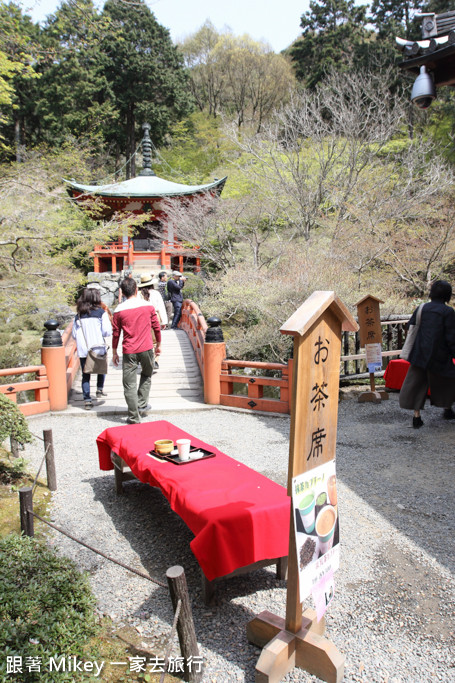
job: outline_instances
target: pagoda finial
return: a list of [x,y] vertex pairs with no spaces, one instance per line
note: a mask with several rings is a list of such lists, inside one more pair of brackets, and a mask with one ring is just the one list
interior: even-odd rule
[[152,148],[152,144],[150,136],[150,123],[144,123],[142,127],[144,132],[142,143],[143,167],[139,174],[141,176],[154,176],[155,174],[152,168],[151,161],[152,157],[151,154]]

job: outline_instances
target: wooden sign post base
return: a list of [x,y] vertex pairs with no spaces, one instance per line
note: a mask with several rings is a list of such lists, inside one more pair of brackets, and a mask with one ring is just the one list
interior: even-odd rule
[[249,622],[247,626],[247,637],[250,642],[263,648],[256,666],[255,683],[278,683],[291,670],[295,667],[299,667],[329,683],[340,683],[344,674],[345,657],[340,654],[333,643],[323,637],[325,630],[325,620],[316,621],[316,614],[314,610],[306,609],[302,616],[302,626],[296,634],[285,629],[285,620],[267,611],[263,612]]
[[381,401],[381,396],[379,392],[377,391],[366,391],[361,394],[360,394],[358,398],[358,402],[363,402],[380,403]]
[[371,391],[366,391],[359,395],[358,402],[366,402],[379,403],[384,400],[389,400],[389,394],[385,391],[377,391],[377,390],[373,392]]
[[366,402],[379,403],[384,400],[389,400],[389,395],[387,391],[381,390],[376,390],[375,383],[375,378],[374,373],[370,373],[370,391],[363,392],[359,397],[357,402]]

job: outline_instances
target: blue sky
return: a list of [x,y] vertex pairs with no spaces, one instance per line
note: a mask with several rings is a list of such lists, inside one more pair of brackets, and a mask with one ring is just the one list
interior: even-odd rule
[[[174,41],[181,39],[199,29],[206,20],[210,19],[218,31],[228,25],[237,36],[247,33],[255,40],[264,39],[277,53],[288,46],[300,33],[300,16],[309,8],[308,0],[256,0],[229,0],[225,2],[207,2],[207,0],[147,0],[147,4],[161,24],[168,28]],[[60,2],[56,0],[19,0],[21,5],[35,21],[42,21],[59,6]],[[97,5],[103,5],[95,0]]]

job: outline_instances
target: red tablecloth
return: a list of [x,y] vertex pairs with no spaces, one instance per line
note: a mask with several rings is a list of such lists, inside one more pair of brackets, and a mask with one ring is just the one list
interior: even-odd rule
[[408,361],[401,359],[389,361],[384,374],[385,387],[392,389],[400,390],[410,366]]
[[[97,439],[100,467],[103,471],[113,469],[110,457],[111,450],[121,457],[140,481],[160,488],[174,510],[183,520],[195,535],[190,546],[207,579],[211,580],[258,561],[286,556],[288,552],[290,514],[290,501],[285,488],[166,421],[153,422],[109,428],[102,432]],[[147,455],[157,439],[177,439],[190,437],[192,446],[202,447],[216,453],[216,457],[179,466],[165,461],[160,462]]]

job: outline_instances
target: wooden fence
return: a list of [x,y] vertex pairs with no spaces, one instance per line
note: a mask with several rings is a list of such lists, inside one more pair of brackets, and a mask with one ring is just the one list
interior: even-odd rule
[[[353,379],[359,377],[367,377],[368,373],[366,365],[365,353],[360,351],[360,343],[359,332],[342,332],[342,350],[340,374],[340,379]],[[405,325],[411,316],[401,316],[392,320],[382,320],[382,347],[383,371],[385,370],[390,359],[399,356],[405,339]]]
[[[219,376],[220,392],[219,404],[225,406],[266,412],[289,413],[292,394],[292,358],[286,364],[224,359],[221,365],[221,371]],[[340,379],[350,380],[369,376],[366,365],[365,353],[360,351],[359,333],[343,332],[342,339],[342,353],[340,365]],[[189,336],[203,377],[204,373],[204,342],[207,324],[198,306],[189,300],[185,300],[183,305],[181,326]],[[410,316],[401,316],[392,320],[381,320],[383,331],[383,372],[391,358],[399,356],[405,337],[404,327]]]
[[[45,364],[41,365],[2,369],[0,371],[0,377],[23,377],[18,381],[13,381],[0,385],[0,391],[17,404],[22,413],[27,416],[48,412],[50,409],[48,373]],[[62,334],[62,342],[65,354],[66,380],[67,395],[70,391],[79,366],[79,360],[75,341],[72,337],[72,321]],[[34,400],[30,401],[24,392],[34,391]]]
[[[219,405],[268,412],[289,413],[292,393],[292,358],[286,364],[236,360],[224,358],[213,379],[219,388]],[[49,382],[45,365],[0,370],[0,377],[35,375],[21,381],[0,385],[0,391],[16,402],[24,415],[31,415],[49,411]],[[208,327],[207,323],[197,304],[190,300],[184,300],[180,326],[187,334],[192,344],[202,376],[207,380],[207,374],[204,370],[204,356],[205,338]],[[365,353],[360,353],[359,333],[344,332],[342,338],[342,353],[340,367],[340,379],[346,380],[368,376],[365,360]],[[410,316],[401,316],[391,320],[381,321],[383,328],[383,371],[392,357],[399,356],[405,337],[404,326]],[[66,380],[66,389],[68,395],[79,367],[76,345],[71,335],[72,323],[70,323],[61,336],[65,354]],[[31,390],[35,392],[34,401],[26,402],[17,401],[17,395]]]
[[62,341],[65,351],[66,380],[67,392],[68,396],[70,393],[74,379],[80,366],[79,358],[77,354],[77,348],[75,339],[72,336],[72,330],[73,322],[68,324],[68,325],[62,335]]
[[[50,410],[49,393],[49,383],[46,368],[43,364],[38,366],[29,366],[17,368],[0,369],[0,377],[10,377],[34,375],[34,379],[26,378],[21,381],[0,385],[0,392],[4,394],[15,403],[17,403],[18,394],[28,391],[34,391],[34,401],[19,404],[19,410],[26,416],[47,412]],[[20,396],[20,399],[24,397]]]
[[205,336],[208,328],[207,323],[197,304],[190,300],[184,300],[182,311],[182,315],[180,323],[180,328],[186,332],[191,342],[202,376],[204,376],[203,368],[204,366],[204,348]]

